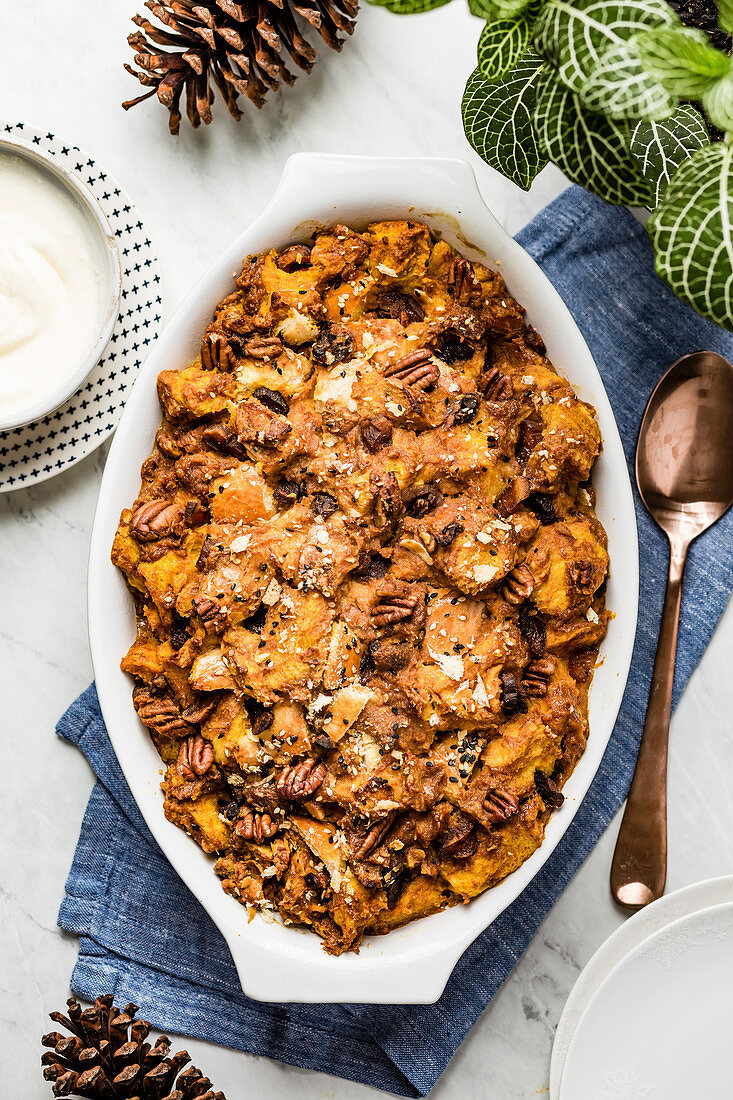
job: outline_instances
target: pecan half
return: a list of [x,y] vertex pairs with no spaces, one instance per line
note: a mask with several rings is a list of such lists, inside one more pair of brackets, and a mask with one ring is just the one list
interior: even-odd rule
[[377,306],[377,312],[380,317],[387,317],[399,320],[404,327],[411,323],[422,321],[424,317],[424,311],[415,298],[410,295],[395,289],[386,289],[380,296]]
[[284,350],[284,346],[281,340],[276,336],[269,336],[253,335],[244,342],[243,349],[245,354],[249,357],[263,361],[273,361],[278,359]]
[[360,436],[364,447],[372,454],[376,453],[391,442],[393,434],[393,428],[391,423],[386,417],[379,416],[362,421],[359,428]]
[[231,373],[236,361],[232,349],[225,334],[214,330],[205,334],[201,347],[201,365],[204,370],[217,371],[224,373]]
[[565,799],[564,796],[553,779],[537,768],[534,773],[534,778],[537,791],[545,805],[547,809],[553,810],[558,809],[563,805]]
[[515,795],[500,787],[489,791],[485,797],[483,804],[484,809],[494,823],[504,822],[516,813],[519,807],[519,802]]
[[285,249],[276,257],[276,264],[278,268],[287,272],[291,272],[300,267],[310,264],[311,251],[309,247],[305,245],[297,244],[292,245]]
[[518,476],[511,481],[496,499],[495,504],[496,511],[505,519],[514,514],[522,503],[530,495],[530,482],[525,476]]
[[245,810],[235,822],[233,827],[236,835],[248,841],[253,841],[258,844],[262,844],[264,840],[272,837],[279,831],[279,823],[273,820],[269,814]]
[[323,763],[312,760],[306,760],[298,764],[286,768],[277,779],[276,788],[279,795],[283,798],[289,800],[297,800],[308,797],[314,793],[322,784],[326,774],[326,769]]
[[312,346],[311,355],[314,360],[321,365],[328,366],[351,359],[354,348],[354,338],[350,331],[343,326],[335,324],[329,324],[322,330]]
[[518,619],[518,626],[533,656],[539,657],[544,654],[546,646],[546,629],[544,621],[526,604],[520,608]]
[[382,533],[393,531],[403,512],[403,507],[400,489],[395,474],[391,471],[383,479],[374,473],[370,474],[370,487],[374,493],[373,511],[376,524]]
[[526,564],[519,564],[505,578],[502,588],[502,594],[505,601],[517,607],[532,596],[534,588],[534,578],[532,572]]
[[146,685],[138,685],[133,691],[133,704],[142,722],[157,733],[161,735],[178,735],[190,733],[190,725],[183,719],[178,707],[170,696],[157,694]]
[[183,778],[192,781],[204,775],[214,762],[214,755],[211,743],[199,735],[188,736],[181,744],[176,765],[176,769]]
[[512,671],[505,670],[500,673],[501,691],[500,699],[502,712],[507,716],[511,716],[523,710],[523,701],[515,675]]
[[168,500],[156,499],[145,503],[136,509],[132,517],[130,525],[130,534],[137,541],[143,543],[152,541],[166,537],[181,537],[183,530],[183,514],[180,506]]
[[546,656],[541,658],[534,659],[526,668],[522,677],[522,687],[526,695],[539,697],[546,695],[550,680],[556,668],[556,663],[553,657]]
[[482,300],[481,286],[476,276],[473,264],[465,258],[457,258],[452,261],[447,283],[452,286],[454,299],[458,302],[475,307],[480,305]]
[[416,594],[401,593],[393,587],[379,595],[371,613],[373,625],[379,629],[412,619],[415,615],[422,603]]
[[462,814],[452,814],[447,828],[441,835],[440,856],[455,859],[463,859],[468,858],[476,852],[477,846],[477,839],[474,825]]
[[352,847],[352,858],[359,860],[364,859],[371,851],[379,846],[391,828],[397,813],[393,810],[384,818],[374,823],[357,841],[356,837]]
[[501,371],[497,365],[486,367],[479,381],[479,385],[487,400],[493,403],[500,403],[508,400],[514,396],[513,384],[510,378]]
[[392,378],[406,386],[410,386],[417,390],[426,391],[434,387],[440,377],[440,370],[437,364],[433,362],[432,353],[427,349],[420,349],[388,365],[384,372],[385,377]]
[[415,517],[422,517],[439,506],[443,501],[443,495],[436,484],[432,483],[420,486],[414,486],[404,489],[401,494],[402,502],[408,515]]

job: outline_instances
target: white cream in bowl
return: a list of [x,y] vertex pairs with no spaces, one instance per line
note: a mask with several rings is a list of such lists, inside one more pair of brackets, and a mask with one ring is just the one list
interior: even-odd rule
[[0,430],[20,425],[51,411],[77,389],[102,353],[116,316],[119,293],[119,263],[106,219],[83,185],[27,150],[0,143]]

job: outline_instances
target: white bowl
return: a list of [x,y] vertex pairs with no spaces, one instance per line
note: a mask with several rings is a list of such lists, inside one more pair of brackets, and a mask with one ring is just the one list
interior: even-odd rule
[[0,138],[0,155],[7,154],[23,159],[55,179],[71,197],[81,212],[95,237],[101,269],[100,315],[96,337],[72,372],[61,381],[51,382],[31,405],[24,405],[22,414],[0,409],[0,433],[30,423],[54,411],[78,389],[99,361],[110,339],[118,315],[121,292],[121,272],[120,259],[115,236],[94,194],[78,175],[70,171],[44,149],[15,139]]
[[[370,158],[296,154],[287,162],[281,182],[268,206],[195,287],[161,337],[136,381],[107,460],[92,536],[88,593],[90,638],[101,708],[120,764],[148,826],[171,863],[219,927],[232,953],[246,995],[270,1002],[431,1003],[438,999],[461,952],[516,898],[544,864],[567,829],[596,772],[613,728],[629,669],[635,631],[638,597],[638,558],[635,516],[627,468],[613,414],[591,354],[562,300],[528,254],[499,225],[482,200],[471,168],[460,160]],[[455,907],[379,937],[367,937],[358,955],[327,956],[316,935],[256,917],[250,924],[242,906],[223,891],[208,858],[186,834],[163,817],[159,758],[131,703],[131,682],[118,665],[136,635],[133,603],[121,573],[110,563],[110,550],[121,510],[138,496],[140,464],[151,450],[160,415],[155,382],[160,369],[186,366],[197,354],[202,333],[216,304],[228,294],[245,255],[303,240],[317,227],[338,222],[359,227],[375,219],[406,217],[425,222],[464,253],[500,271],[546,342],[552,362],[596,409],[605,447],[594,474],[598,514],[608,532],[611,567],[607,601],[614,614],[591,691],[589,746],[565,788],[566,802],[548,823],[544,844],[508,879],[464,906]]]

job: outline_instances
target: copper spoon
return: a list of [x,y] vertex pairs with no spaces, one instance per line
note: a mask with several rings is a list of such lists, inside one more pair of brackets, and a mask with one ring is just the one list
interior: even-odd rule
[[636,452],[636,478],[643,503],[670,541],[669,575],[646,717],[635,771],[616,844],[611,871],[611,891],[617,903],[636,911],[664,894],[667,861],[666,792],[668,738],[683,578],[687,553],[691,542],[724,514],[733,502],[733,366],[715,352],[697,352],[681,358],[666,372],[651,395],[642,420]]

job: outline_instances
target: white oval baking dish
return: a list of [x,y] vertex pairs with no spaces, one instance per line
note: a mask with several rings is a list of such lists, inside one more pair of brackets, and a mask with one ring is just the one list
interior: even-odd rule
[[[591,354],[562,300],[529,255],[507,235],[482,201],[472,169],[460,160],[370,158],[298,154],[290,158],[272,200],[190,293],[157,343],[136,381],[110,451],[100,492],[91,543],[88,592],[90,642],[101,707],[119,762],[148,826],[168,859],[222,932],[230,948],[246,995],[270,1002],[432,1003],[439,997],[458,958],[472,940],[512,903],[545,863],[569,825],[596,772],[614,726],[630,665],[638,604],[638,558],[635,516],[627,468],[613,414]],[[511,877],[466,905],[455,907],[380,937],[367,938],[358,955],[328,956],[316,935],[256,917],[248,924],[245,908],[223,892],[209,859],[188,836],[163,817],[159,758],[131,704],[131,681],[118,667],[136,632],[133,605],[121,573],[110,563],[110,550],[121,510],[138,494],[140,464],[150,452],[160,415],[155,382],[160,369],[186,366],[198,353],[200,338],[216,304],[230,292],[244,255],[306,239],[316,227],[339,222],[360,228],[371,220],[404,217],[423,220],[465,254],[501,271],[514,295],[527,308],[529,321],[543,334],[552,361],[597,411],[605,448],[596,468],[597,511],[608,533],[611,564],[608,603],[614,614],[592,687],[589,744],[566,788],[566,803],[549,821],[545,842]]]

